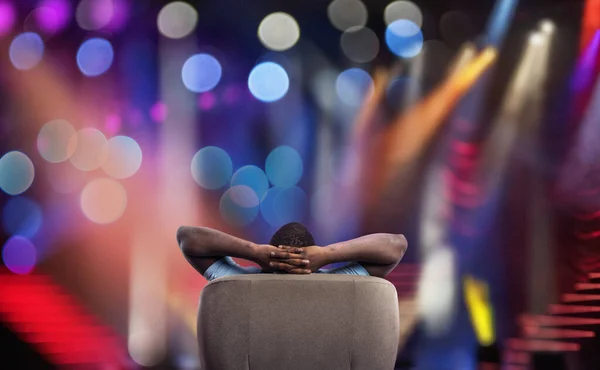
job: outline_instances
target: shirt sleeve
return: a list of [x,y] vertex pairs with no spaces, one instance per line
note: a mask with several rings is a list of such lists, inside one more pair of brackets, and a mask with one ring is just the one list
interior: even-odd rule
[[317,271],[318,273],[333,274],[344,274],[353,275],[370,276],[368,272],[362,265],[357,262],[351,262],[341,267],[330,269],[321,269]]
[[247,274],[255,274],[260,273],[261,269],[255,266],[243,267],[239,265],[230,257],[225,257],[218,260],[214,263],[207,269],[203,275],[208,281],[211,281],[218,278],[228,276]]

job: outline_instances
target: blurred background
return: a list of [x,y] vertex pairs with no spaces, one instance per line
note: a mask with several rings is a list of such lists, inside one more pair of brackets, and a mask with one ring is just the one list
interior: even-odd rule
[[185,262],[174,235],[179,225],[209,226],[263,244],[279,226],[294,220],[307,224],[320,246],[374,232],[403,233],[410,243],[404,261],[388,277],[399,292],[401,330],[397,369],[514,369],[599,369],[600,307],[600,0],[404,0],[206,1],[128,0],[0,0],[0,187],[2,264],[0,271],[0,369],[199,369],[196,336],[197,302],[206,281]]

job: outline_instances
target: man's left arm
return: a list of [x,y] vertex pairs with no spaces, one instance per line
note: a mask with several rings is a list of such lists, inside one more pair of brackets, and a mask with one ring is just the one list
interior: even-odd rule
[[396,267],[403,257],[407,249],[407,240],[403,235],[397,234],[385,234],[381,233],[368,235],[351,240],[333,244],[323,247],[314,246],[301,248],[302,252],[299,254],[295,254],[284,251],[276,253],[276,257],[281,259],[290,258],[305,258],[310,261],[308,267],[313,273],[322,267],[333,263],[344,262],[356,262],[363,266],[371,276],[384,277]]

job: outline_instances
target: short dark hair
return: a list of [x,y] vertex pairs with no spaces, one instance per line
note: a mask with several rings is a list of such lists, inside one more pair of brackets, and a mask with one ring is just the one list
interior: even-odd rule
[[303,224],[296,222],[292,222],[283,226],[276,231],[272,237],[269,244],[275,246],[284,245],[282,246],[302,247],[313,246],[315,243],[313,236]]

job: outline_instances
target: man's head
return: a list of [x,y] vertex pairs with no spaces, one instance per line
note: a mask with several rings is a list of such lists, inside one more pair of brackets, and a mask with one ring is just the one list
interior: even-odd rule
[[300,223],[294,222],[285,225],[278,229],[272,237],[269,244],[275,246],[284,245],[282,246],[301,247],[306,247],[316,245],[312,235],[304,225]]

